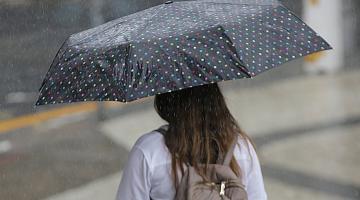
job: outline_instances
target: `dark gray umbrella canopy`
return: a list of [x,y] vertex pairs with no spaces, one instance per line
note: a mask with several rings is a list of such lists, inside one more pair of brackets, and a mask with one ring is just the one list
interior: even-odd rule
[[273,0],[199,0],[197,1],[169,2],[109,22],[99,26],[70,36],[64,43],[58,52],[46,76],[40,89],[40,96],[35,105],[85,101],[101,101],[106,100],[127,102],[144,97],[210,83],[245,78],[249,78],[294,59],[319,51],[331,49],[330,45],[315,32],[289,10],[277,1]]

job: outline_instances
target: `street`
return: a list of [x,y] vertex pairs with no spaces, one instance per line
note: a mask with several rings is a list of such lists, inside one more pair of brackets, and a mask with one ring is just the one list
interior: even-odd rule
[[[230,109],[240,124],[256,142],[269,196],[275,199],[308,199],[314,195],[320,199],[357,199],[360,189],[360,178],[356,168],[360,163],[357,155],[360,151],[359,139],[360,125],[360,97],[359,89],[360,73],[344,73],[335,77],[328,75],[287,79],[264,85],[241,87],[241,83],[248,84],[250,80],[224,82],[222,86]],[[2,141],[9,141],[12,146],[11,150],[1,154],[0,168],[2,189],[0,195],[9,199],[88,199],[94,186],[100,199],[113,199],[120,176],[120,172],[126,161],[126,156],[132,145],[138,137],[164,123],[157,115],[152,107],[152,99],[148,98],[142,102],[113,107],[117,116],[109,116],[104,122],[98,122],[94,112],[85,112],[72,117],[70,116],[52,120],[26,128],[16,130],[0,135]],[[261,82],[261,78],[250,81]],[[325,165],[330,170],[322,170]],[[308,85],[312,85],[312,90],[308,89]]]

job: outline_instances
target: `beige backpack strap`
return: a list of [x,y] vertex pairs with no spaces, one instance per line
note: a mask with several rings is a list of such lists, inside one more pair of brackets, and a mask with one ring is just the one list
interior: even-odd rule
[[219,164],[228,165],[226,166],[230,165],[231,160],[234,152],[234,150],[238,142],[238,135],[235,140],[234,140],[225,156],[225,158],[223,160],[220,158],[217,163]]
[[166,133],[168,129],[168,125],[164,125],[160,126],[158,129],[154,130],[157,131],[161,133],[161,134],[165,136]]

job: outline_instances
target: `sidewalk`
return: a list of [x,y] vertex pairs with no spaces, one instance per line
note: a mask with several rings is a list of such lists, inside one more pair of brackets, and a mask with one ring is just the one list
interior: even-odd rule
[[[234,87],[234,82],[225,82],[221,83],[230,110],[241,126],[257,143],[259,157],[263,166],[263,172],[269,199],[301,199],[332,200],[358,199],[360,194],[360,174],[358,168],[360,164],[360,142],[360,71],[353,71],[335,75],[313,76],[288,79],[250,88]],[[100,131],[110,138],[117,144],[129,150],[139,136],[158,127],[164,123],[158,116],[151,106],[140,111],[106,121],[100,126]],[[102,178],[85,185],[48,198],[46,200],[80,200],[91,199],[114,200],[117,186],[120,180],[120,168],[118,173]],[[253,80],[239,80],[238,85],[245,81],[255,81]]]

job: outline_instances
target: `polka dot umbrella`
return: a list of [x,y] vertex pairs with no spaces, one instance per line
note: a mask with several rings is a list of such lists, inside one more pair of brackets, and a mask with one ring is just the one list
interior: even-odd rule
[[195,1],[168,2],[106,23],[102,25],[71,35],[62,45],[45,77],[40,89],[40,95],[36,105],[77,102],[82,101],[114,101],[129,102],[144,97],[200,85],[229,80],[245,78],[251,78],[263,72],[276,67],[291,60],[319,51],[331,49],[330,45],[293,13],[276,0],[199,0]]

